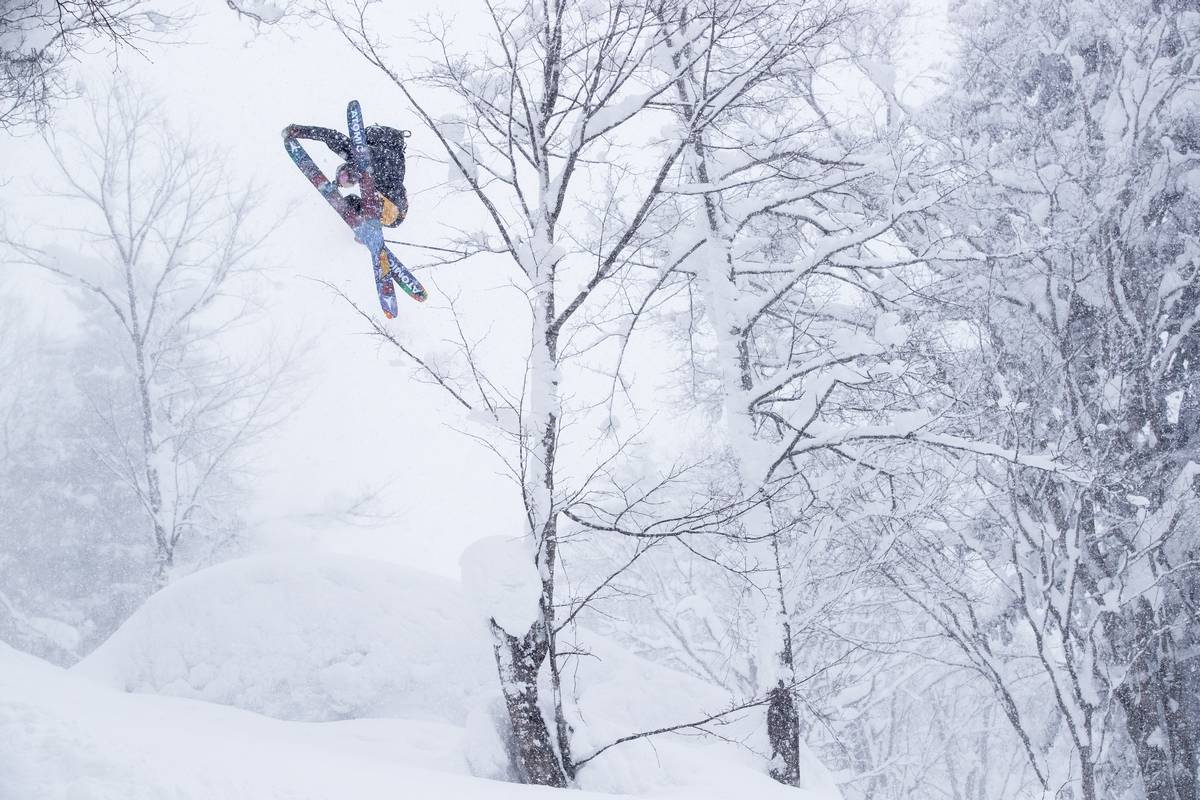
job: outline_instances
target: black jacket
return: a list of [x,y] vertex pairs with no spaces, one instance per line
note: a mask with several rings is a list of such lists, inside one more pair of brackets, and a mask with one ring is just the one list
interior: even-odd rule
[[[402,207],[407,207],[406,194],[404,187],[405,167],[405,137],[400,130],[380,125],[371,125],[366,128],[365,134],[371,157],[376,189],[383,195]],[[350,140],[348,136],[337,130],[315,126],[293,126],[290,130],[294,137],[322,142],[345,161],[353,163]]]

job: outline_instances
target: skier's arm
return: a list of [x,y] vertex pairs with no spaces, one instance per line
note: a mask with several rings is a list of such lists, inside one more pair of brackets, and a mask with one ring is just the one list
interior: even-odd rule
[[285,137],[318,141],[326,145],[336,154],[348,161],[352,159],[349,137],[337,130],[316,126],[290,125],[284,131]]

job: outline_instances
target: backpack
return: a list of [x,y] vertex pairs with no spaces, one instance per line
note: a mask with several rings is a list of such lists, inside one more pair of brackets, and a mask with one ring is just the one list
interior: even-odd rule
[[383,194],[395,200],[402,196],[405,173],[405,157],[406,139],[409,132],[381,125],[370,125],[365,131],[367,143],[370,148],[376,187]]

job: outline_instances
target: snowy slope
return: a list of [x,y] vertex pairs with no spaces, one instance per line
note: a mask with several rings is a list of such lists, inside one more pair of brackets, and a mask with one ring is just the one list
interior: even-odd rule
[[[246,761],[260,745],[280,760],[316,758],[306,748],[330,753],[332,773],[342,768],[343,753],[378,761],[372,774],[385,781],[402,765],[417,765],[462,775],[501,777],[506,770],[503,746],[494,721],[502,707],[483,623],[467,609],[460,584],[399,566],[334,555],[250,558],[226,563],[186,577],[155,595],[106,643],[67,674],[20,656],[35,686],[61,686],[33,699],[32,712],[0,699],[0,736],[19,735],[23,726],[48,733],[32,744],[41,759],[70,761],[81,775],[115,774],[116,785],[146,769],[156,776],[158,765],[128,759],[145,748],[195,769],[184,777],[180,797],[223,797],[207,790],[211,749],[190,737],[216,739],[217,760]],[[579,772],[582,789],[642,796],[835,800],[839,796],[823,766],[808,758],[806,792],[783,788],[764,775],[761,708],[736,717],[719,732],[729,741],[701,740],[690,731],[626,743],[606,751]],[[570,662],[563,679],[574,717],[576,758],[582,758],[627,734],[700,719],[730,703],[718,688],[636,657],[613,644],[585,634],[577,646],[589,655]],[[66,722],[73,703],[95,712],[95,732],[111,726],[130,738],[115,756],[105,735],[80,739],[90,728],[75,730]],[[159,743],[155,728],[169,728],[174,733]],[[0,698],[15,696],[0,684]]]
[[0,644],[0,788],[1,800],[275,800],[442,798],[501,800],[544,797],[547,791],[468,777],[457,751],[461,732],[450,725],[400,720],[363,720],[321,724],[278,721],[229,707],[178,698],[120,693]]
[[[401,720],[361,720],[330,723],[285,722],[220,705],[178,698],[121,693],[0,644],[0,800],[301,800],[431,798],[462,800],[534,800],[558,796],[564,800],[601,800],[615,795],[575,790],[556,790],[502,783],[464,775],[464,764],[455,752],[462,732],[452,726]],[[688,781],[642,795],[652,797],[823,800],[831,796],[786,789],[762,777],[733,768],[707,784]]]

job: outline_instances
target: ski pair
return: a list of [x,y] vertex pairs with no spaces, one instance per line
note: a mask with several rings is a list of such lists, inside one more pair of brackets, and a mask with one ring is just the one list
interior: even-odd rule
[[347,107],[347,123],[354,165],[360,175],[359,183],[362,201],[361,212],[357,212],[338,191],[336,185],[326,177],[297,139],[289,137],[284,140],[284,147],[296,165],[354,233],[357,240],[370,250],[378,297],[385,316],[390,319],[397,315],[397,303],[393,281],[414,299],[423,302],[427,297],[427,292],[417,279],[386,246],[379,217],[379,199],[374,186],[374,178],[369,149],[366,140],[361,108],[357,100],[352,100]]

